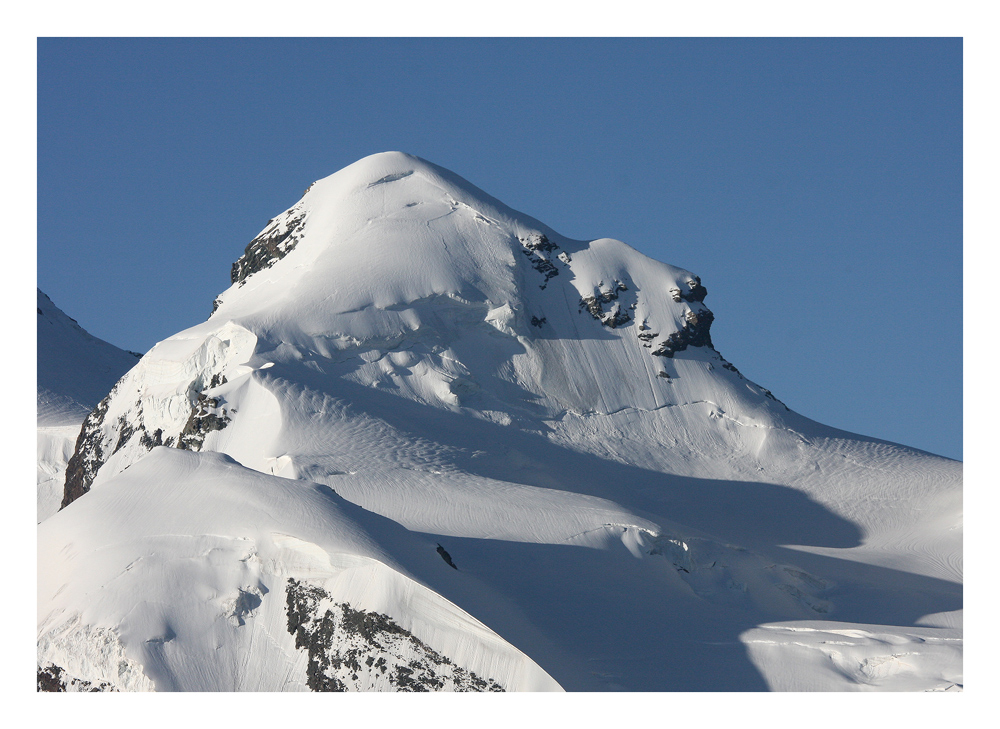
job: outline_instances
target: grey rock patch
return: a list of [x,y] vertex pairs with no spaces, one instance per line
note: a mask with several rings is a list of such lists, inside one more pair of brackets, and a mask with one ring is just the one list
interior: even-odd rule
[[[232,265],[231,276],[232,283],[242,286],[251,275],[272,266],[293,250],[297,244],[303,232],[306,214],[296,205],[285,213],[269,221],[264,230],[248,244],[243,255]],[[212,313],[219,307],[217,303]]]
[[64,669],[50,663],[45,666],[37,666],[37,692],[119,692],[119,689],[109,682],[101,681],[96,683],[78,678],[68,677]]
[[587,310],[593,318],[603,325],[613,329],[631,321],[631,317],[618,303],[619,293],[629,290],[626,284],[616,280],[613,287],[606,287],[602,282],[597,293],[592,296],[581,297],[579,305],[579,311]]
[[286,599],[287,629],[295,638],[295,646],[308,652],[307,686],[314,691],[348,691],[385,690],[407,692],[452,690],[457,691],[505,691],[494,679],[484,678],[455,664],[397,624],[387,615],[353,608],[347,603],[334,602],[331,595],[321,588],[290,578],[287,583]]
[[559,247],[553,243],[543,234],[535,233],[519,240],[524,248],[523,252],[528,258],[533,268],[545,277],[540,287],[544,291],[550,279],[560,274],[555,264],[549,259],[549,255]]

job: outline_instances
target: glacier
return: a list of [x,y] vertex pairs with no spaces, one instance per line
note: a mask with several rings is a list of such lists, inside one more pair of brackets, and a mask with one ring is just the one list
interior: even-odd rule
[[529,691],[960,690],[962,686],[962,464],[904,446],[836,430],[797,414],[725,359],[712,342],[708,287],[692,272],[652,260],[619,240],[570,240],[446,170],[411,155],[391,151],[366,158],[310,186],[299,202],[270,221],[232,267],[232,286],[217,297],[208,319],[153,346],[87,413],[67,466],[61,510],[39,524],[38,666],[48,685],[104,687],[108,690],[488,690]]

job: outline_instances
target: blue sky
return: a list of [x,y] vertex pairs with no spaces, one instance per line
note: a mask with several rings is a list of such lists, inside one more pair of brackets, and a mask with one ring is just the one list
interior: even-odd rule
[[40,39],[38,41],[38,285],[94,335],[137,352],[208,317],[214,297],[229,285],[229,267],[267,220],[294,203],[309,183],[373,152],[401,149],[453,170],[499,199],[574,238],[615,237],[658,259],[697,272],[709,290],[706,304],[716,313],[712,339],[724,356],[794,409],[829,425],[962,458],[962,42],[958,39]]

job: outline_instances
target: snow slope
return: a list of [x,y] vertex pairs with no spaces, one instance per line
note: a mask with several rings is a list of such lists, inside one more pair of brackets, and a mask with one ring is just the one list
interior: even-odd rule
[[137,362],[137,355],[122,350],[89,334],[51,302],[47,295],[37,290],[37,518],[39,522],[58,510],[63,494],[63,483],[67,463],[72,454],[84,418],[109,391],[116,381]]
[[[145,532],[266,542],[242,506],[199,504],[187,520],[183,496],[166,508],[164,492],[189,494],[188,470],[226,466],[231,492],[330,493],[384,550],[377,556],[354,543],[321,549],[380,561],[393,581],[404,575],[475,622],[531,661],[490,673],[498,643],[465,648],[467,627],[441,628],[441,654],[508,689],[545,687],[538,670],[568,690],[947,689],[961,686],[961,464],[901,446],[834,430],[791,412],[767,390],[745,378],[713,348],[705,287],[695,274],[652,260],[617,240],[571,241],[444,169],[403,153],[370,156],[312,185],[296,205],[270,221],[233,268],[233,286],[220,296],[210,319],[156,345],[88,418],[71,462],[59,524],[39,531],[40,545],[52,543],[53,577],[39,592],[40,665],[63,666],[71,651],[53,647],[65,616],[79,614],[73,636],[107,629],[156,689],[277,686],[265,648],[242,651],[247,664],[224,675],[179,629],[168,658],[143,652],[156,630],[131,631],[126,620],[142,590],[123,581],[108,590],[107,600],[84,610],[88,581],[60,562],[70,546],[55,533],[92,535],[97,514],[143,509]],[[272,569],[300,580],[261,591],[259,614],[271,616],[331,584],[289,569],[283,552]],[[120,546],[112,571],[149,550],[126,524],[103,522],[85,549],[101,551],[100,539]],[[314,519],[334,535],[354,527],[325,513],[281,523],[286,534],[303,542]],[[409,598],[371,606],[405,627],[423,619],[424,605]],[[282,636],[289,687],[320,686],[303,678],[302,659]],[[233,571],[234,551],[224,566],[204,568],[212,585]],[[204,608],[191,635],[217,623],[221,613]],[[164,601],[173,615],[190,596],[177,591]],[[261,617],[269,641],[281,633],[272,617]],[[227,651],[251,630],[219,636]],[[397,681],[348,687],[406,690]],[[353,639],[342,629],[333,644]]]
[[[392,618],[408,634],[401,645],[362,654],[388,658],[388,671],[358,669],[341,671],[339,678],[352,688],[377,689],[387,686],[394,669],[427,659],[428,650],[446,653],[454,665],[435,665],[439,676],[452,679],[457,668],[512,689],[542,690],[559,688],[536,664],[469,615],[412,579],[358,522],[380,526],[383,520],[350,505],[324,487],[250,472],[223,454],[198,454],[161,447],[72,509],[58,513],[39,527],[39,563],[53,566],[39,573],[39,599],[50,607],[39,646],[40,665],[56,664],[75,680],[122,690],[305,690],[310,653],[296,648],[295,635],[288,630],[290,602],[284,597],[290,583],[303,580],[328,593],[327,602]],[[425,541],[387,524],[394,548],[418,549]],[[354,643],[366,648],[363,630],[353,637]]]

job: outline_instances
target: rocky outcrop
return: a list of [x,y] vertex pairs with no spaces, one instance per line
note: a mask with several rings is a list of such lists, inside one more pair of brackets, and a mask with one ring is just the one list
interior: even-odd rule
[[558,244],[552,243],[545,234],[534,233],[525,238],[519,238],[524,248],[532,252],[543,251],[547,253],[551,253],[559,248]]
[[44,666],[38,665],[37,670],[37,692],[119,692],[118,688],[107,682],[101,681],[96,683],[68,676],[63,668],[50,663]]
[[[208,433],[224,429],[229,423],[231,419],[226,410],[221,407],[219,399],[207,396],[204,392],[198,393],[189,418],[178,438],[177,445],[178,449],[199,451]],[[212,379],[207,389],[215,388],[226,382],[226,377],[216,374]]]
[[[277,218],[272,219],[261,233],[248,244],[243,255],[232,265],[231,280],[233,284],[243,285],[248,277],[257,272],[272,266],[294,249],[303,232],[306,215],[298,204]],[[213,312],[219,307],[217,299]]]
[[595,295],[581,297],[579,305],[580,311],[586,310],[598,321],[603,325],[613,329],[630,321],[632,317],[621,306],[617,301],[620,292],[627,291],[628,287],[622,281],[615,281],[614,286],[609,288],[603,285]]
[[664,340],[660,342],[652,352],[653,355],[672,358],[676,352],[685,350],[689,347],[713,347],[709,330],[715,315],[709,310],[704,308],[699,311],[692,310],[687,313],[685,322],[681,330],[672,333]]
[[101,401],[87,417],[84,422],[77,440],[74,452],[68,463],[64,485],[64,496],[60,506],[61,510],[88,491],[98,471],[110,454],[105,449],[103,425],[111,399],[117,389],[113,389],[111,393]]
[[683,301],[692,302],[703,302],[707,294],[707,290],[701,283],[700,277],[695,276],[685,282],[688,287],[686,291],[679,288],[674,288],[670,289],[670,293],[674,302],[679,303]]
[[533,234],[525,238],[519,238],[524,249],[524,253],[528,258],[533,268],[545,277],[540,289],[545,289],[550,279],[558,275],[559,271],[555,264],[549,258],[549,254],[558,249],[557,245],[553,243],[543,234]]
[[503,687],[494,680],[481,677],[455,664],[397,624],[388,615],[353,608],[348,603],[334,602],[331,595],[319,587],[289,578],[286,593],[287,630],[295,637],[295,647],[308,652],[307,685],[312,691],[358,691],[375,690],[407,692],[428,691],[504,691]]
[[44,667],[39,666],[37,669],[37,692],[66,692],[66,683],[62,676],[63,670],[59,667],[51,664]]
[[454,569],[458,569],[451,556],[443,546],[438,543],[436,549],[437,552],[448,565]]
[[208,396],[205,392],[226,383],[226,377],[215,373],[206,388],[196,380],[188,388],[192,411],[183,428],[170,434],[165,434],[161,428],[150,430],[144,421],[142,400],[137,401],[127,414],[119,415],[110,429],[105,427],[109,405],[118,393],[119,385],[88,415],[81,429],[74,452],[67,465],[64,493],[60,508],[64,508],[89,491],[100,469],[110,457],[134,441],[145,453],[158,446],[175,447],[186,450],[200,450],[208,433],[224,429],[232,419],[228,411],[221,406],[219,399]]

